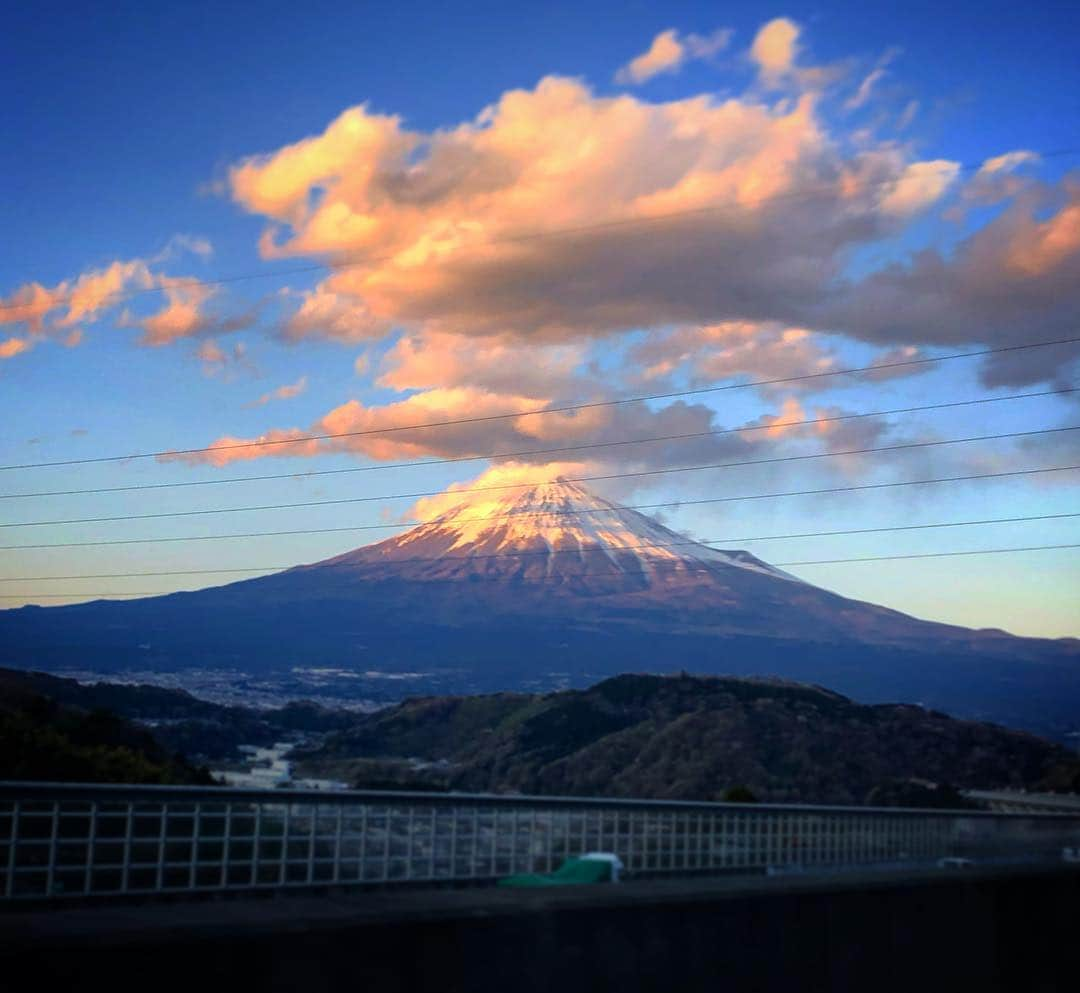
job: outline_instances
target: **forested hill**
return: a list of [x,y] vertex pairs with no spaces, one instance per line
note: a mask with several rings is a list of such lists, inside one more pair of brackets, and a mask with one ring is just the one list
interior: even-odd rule
[[42,673],[0,669],[0,778],[113,782],[195,783],[211,781],[196,765],[236,758],[238,744],[268,744],[288,737],[294,732],[319,732],[351,726],[354,718],[349,712],[329,710],[300,700],[274,710],[257,710],[204,701],[181,690],[151,686],[103,683],[87,684]]
[[1076,786],[1079,763],[1069,750],[1031,735],[983,723],[964,721],[911,705],[859,705],[838,694],[817,687],[777,681],[715,677],[623,675],[584,690],[538,695],[516,694],[415,699],[358,719],[352,729],[334,734],[302,759],[308,768],[351,778],[357,785],[554,794],[721,800],[735,787],[747,787],[757,799],[778,802],[848,803],[934,801],[933,783],[963,788]]
[[[0,780],[171,784],[213,784],[209,772],[164,746],[147,729],[109,709],[94,705],[84,706],[61,701],[21,675],[0,671]],[[56,685],[70,681],[51,680]]]

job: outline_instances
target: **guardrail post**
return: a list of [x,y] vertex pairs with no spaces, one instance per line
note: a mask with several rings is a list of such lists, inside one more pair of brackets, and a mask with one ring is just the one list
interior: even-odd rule
[[130,878],[131,850],[134,815],[134,804],[130,802],[126,806],[125,825],[125,830],[123,846],[121,884],[121,892],[127,892],[129,888]]
[[5,894],[7,898],[13,897],[15,890],[15,871],[17,863],[16,854],[18,842],[19,821],[21,806],[18,800],[12,802],[12,808],[6,885]]
[[389,880],[389,869],[391,845],[392,817],[392,808],[388,803],[384,805],[385,812],[384,819],[384,840],[382,856],[382,872],[381,877],[383,881]]
[[59,829],[60,807],[60,801],[53,801],[48,852],[48,861],[46,877],[45,896],[54,896],[56,862],[57,858],[57,841]]
[[89,806],[88,817],[86,847],[86,855],[84,871],[84,885],[83,890],[84,894],[90,894],[92,889],[93,867],[94,862],[93,858],[96,836],[98,805],[97,801],[92,801]]
[[341,876],[341,854],[343,833],[344,817],[344,804],[340,802],[336,806],[337,814],[335,832],[334,852],[332,870],[332,882],[336,883],[340,882]]
[[[169,817],[169,804],[165,801],[161,806],[156,868],[155,875],[155,890],[160,891],[164,889],[164,877],[167,849],[167,844]],[[95,825],[96,819],[97,804],[92,804],[91,825]],[[87,893],[89,891],[89,865],[88,867]]]
[[197,873],[199,858],[199,840],[201,824],[201,803],[196,802],[194,806],[192,838],[190,849],[189,889],[195,889],[197,881]]
[[284,815],[282,827],[280,859],[279,868],[279,885],[284,885],[287,881],[288,848],[290,831],[291,805],[287,800],[284,806]]
[[232,803],[226,803],[225,807],[224,824],[223,833],[224,831],[221,871],[219,885],[223,888],[228,887],[228,873],[231,850],[232,834],[232,813],[233,807]]
[[319,805],[316,803],[312,808],[309,815],[310,821],[309,825],[307,869],[306,880],[309,885],[314,881],[314,872],[317,828],[319,816]]
[[262,834],[262,814],[263,808],[261,803],[255,802],[254,807],[254,820],[252,830],[252,848],[250,868],[250,886],[255,887],[258,883],[258,873],[261,854]]

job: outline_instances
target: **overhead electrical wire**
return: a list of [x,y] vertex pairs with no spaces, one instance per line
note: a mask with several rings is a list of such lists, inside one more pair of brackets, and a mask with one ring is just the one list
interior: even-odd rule
[[[547,511],[523,511],[480,517],[458,519],[458,523],[481,522],[520,517],[559,517],[690,506],[765,499],[877,490],[897,487],[1018,477],[1079,470],[1080,464],[1015,470],[923,479],[897,481],[768,493],[669,501],[607,508]],[[411,522],[382,523],[341,527],[204,535],[114,539],[0,546],[0,551],[138,544],[151,544],[182,541],[194,541],[350,532],[376,530],[395,530]],[[410,523],[430,525],[438,523],[438,519],[431,521]]]
[[[839,193],[837,181],[811,189],[795,190],[715,203],[645,216],[616,219],[588,224],[547,229],[500,236],[486,241],[485,246],[510,245],[653,224],[690,216],[696,216],[773,202],[793,202],[816,199]],[[329,258],[319,262],[205,279],[193,278],[175,278],[170,283],[170,289],[227,285],[258,280],[353,268],[394,260],[396,252],[354,258]],[[138,287],[110,296],[110,306],[141,296],[161,291],[159,287]],[[1080,155],[1080,148],[1065,147],[1037,153],[1040,161]],[[901,176],[855,184],[854,189],[867,191],[898,185]],[[983,167],[984,162],[972,163],[957,163],[957,174],[974,172]],[[76,296],[73,292],[58,296],[50,310],[70,304]],[[27,303],[0,303],[0,313],[28,309]]]
[[[1076,512],[958,521],[783,534],[681,540],[670,542],[651,542],[620,546],[613,549],[603,546],[512,552],[498,552],[467,555],[416,556],[391,560],[394,566],[423,563],[469,562],[508,559],[543,558],[564,555],[610,554],[649,549],[662,549],[690,546],[711,546],[724,544],[900,532],[1058,520],[1080,517]],[[247,573],[273,573],[306,567],[293,564],[271,566],[267,565],[223,568],[36,576],[0,577],[0,583],[23,582],[64,581],[109,578],[139,578],[177,576],[193,576]],[[323,569],[356,569],[353,562],[319,563]]]
[[[964,438],[905,443],[896,445],[735,461],[581,476],[567,476],[545,481],[549,484],[557,482],[593,482],[722,469],[823,459],[855,455],[876,454],[959,444],[1061,433],[1080,430],[1080,425],[975,436]],[[382,501],[423,498],[443,495],[447,490],[441,489],[405,493],[383,494],[292,503],[160,512],[147,514],[119,515],[105,517],[0,523],[0,528],[35,527],[166,519],[246,512],[264,512]],[[453,495],[520,489],[543,485],[536,482],[516,482],[463,488],[453,491]]]
[[[996,548],[893,555],[805,561],[769,564],[772,568],[814,565],[918,559],[1029,552],[1080,548],[1080,543],[1003,548]],[[203,591],[129,591],[16,594],[0,594],[0,599],[67,598],[92,597],[127,597],[160,596]],[[614,569],[599,573],[584,573],[570,576],[552,575],[536,577],[534,581],[544,582],[557,580],[565,582],[585,578],[606,578],[625,575],[625,570]],[[519,577],[497,576],[476,576],[474,582],[517,582]],[[700,568],[687,568],[686,572],[710,572],[708,566],[703,564]],[[424,582],[436,583],[441,580],[431,579]],[[452,583],[457,580],[445,580]]]
[[476,455],[348,467],[328,470],[315,470],[161,483],[142,483],[117,486],[18,493],[0,493],[0,499],[20,499],[182,488],[238,483],[307,478],[493,460],[515,459],[539,455],[561,454],[607,448],[774,430],[781,428],[826,424],[844,421],[978,405],[1023,399],[1063,395],[1080,391],[1080,386],[1056,389],[872,411],[842,414],[788,421],[780,421],[704,431],[597,442],[543,449],[532,449]]
[[[928,364],[1080,342],[1080,336],[771,379],[521,411],[354,431],[196,448],[2,466],[3,471],[184,456],[427,429],[678,398]],[[552,454],[729,434],[1075,392],[1074,388],[913,407],[675,435],[619,440],[546,449],[327,470],[181,482],[0,495],[0,499],[89,494],[258,481]],[[1076,465],[773,493],[754,494],[612,508],[565,511],[522,512],[461,520],[486,521],[518,516],[551,517],[845,492],[1068,471],[1080,468]],[[578,477],[569,480],[583,482],[877,453],[1080,430],[1080,425],[1047,429],[796,456]],[[1079,517],[1080,513],[1055,514],[724,539],[644,544],[623,549],[777,540],[990,525]],[[97,523],[250,511],[277,510],[441,495],[443,490],[258,507],[223,508],[172,513],[0,524],[4,527]],[[738,205],[729,202],[658,215],[495,238],[488,245],[520,243],[547,238],[565,237],[729,209]],[[1079,548],[1078,543],[777,562],[774,566],[789,567],[1001,554]],[[389,529],[403,526],[394,524],[237,534],[0,546],[3,550],[154,543]],[[393,258],[388,255],[351,260],[344,259],[207,280],[177,280],[174,285],[207,286],[367,265]],[[223,569],[1,578],[0,582],[194,575],[259,571],[258,569]],[[5,599],[159,596],[176,591],[88,593],[0,594]],[[476,556],[444,556],[428,561],[467,560],[567,553],[582,554],[580,549],[547,552],[493,553]],[[760,197],[758,201],[807,199],[835,192],[835,186]],[[508,484],[462,489],[460,493],[519,488],[530,484]],[[110,305],[156,289],[149,288],[116,295]],[[1077,148],[1044,153],[1042,159],[1078,153]],[[611,571],[555,579],[618,575]],[[25,304],[4,304],[0,311],[20,310]],[[896,184],[895,177],[866,187]],[[965,172],[980,167],[970,164],[959,167]],[[397,562],[426,561],[422,556]],[[70,302],[60,297],[54,306]],[[263,571],[289,567],[260,567]]]
[[1080,335],[1052,340],[991,348],[939,356],[910,359],[769,379],[765,379],[615,399],[562,405],[526,411],[518,411],[342,432],[306,435],[283,439],[261,440],[185,449],[164,450],[0,466],[0,471],[8,471],[128,461],[151,458],[178,458],[191,455],[303,443],[353,437],[372,436],[417,430],[478,423],[668,399],[799,382],[866,372],[879,373],[886,370],[1080,342]]

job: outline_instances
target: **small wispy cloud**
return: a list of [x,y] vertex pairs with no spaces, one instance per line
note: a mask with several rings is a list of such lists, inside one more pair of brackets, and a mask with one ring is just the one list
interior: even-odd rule
[[887,50],[877,61],[873,68],[863,78],[853,94],[845,101],[843,106],[846,111],[854,111],[866,105],[870,100],[876,87],[887,74],[887,68],[901,53],[901,48],[893,47]]
[[616,72],[614,81],[623,85],[641,84],[660,74],[675,72],[688,61],[707,58],[724,49],[729,43],[733,33],[731,29],[720,29],[708,35],[688,34],[683,36],[675,29],[668,29],[656,35],[647,51],[637,56]]
[[307,389],[308,381],[306,376],[302,376],[295,383],[283,385],[271,391],[264,393],[256,400],[246,406],[250,407],[263,406],[273,401],[292,399],[304,393]]
[[172,236],[160,252],[148,261],[155,263],[160,263],[173,260],[182,255],[189,254],[204,260],[213,255],[213,246],[210,240],[202,236],[180,233]]

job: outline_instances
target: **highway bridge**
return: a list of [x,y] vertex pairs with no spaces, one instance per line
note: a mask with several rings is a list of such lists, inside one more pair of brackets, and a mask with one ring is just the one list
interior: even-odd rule
[[[101,980],[113,988],[188,988],[212,975],[215,988],[412,990],[646,990],[716,989],[805,990],[1053,989],[1080,965],[1072,912],[1080,893],[1080,868],[1061,856],[1080,847],[1080,813],[1015,813],[661,802],[582,798],[4,783],[0,785],[0,964],[6,990],[55,988]],[[589,851],[615,852],[628,869],[628,883],[524,892],[490,885],[508,873],[553,870],[565,857]]]

